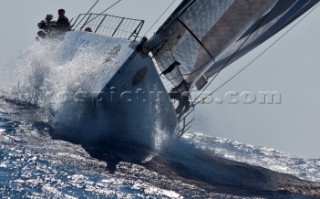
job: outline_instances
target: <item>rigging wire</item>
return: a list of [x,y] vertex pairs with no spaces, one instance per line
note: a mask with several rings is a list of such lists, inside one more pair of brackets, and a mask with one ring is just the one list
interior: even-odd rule
[[84,27],[85,26],[89,23],[96,19],[97,18],[101,15],[108,11],[109,10],[114,7],[122,1],[123,0],[118,0],[118,1],[111,5],[103,11],[87,22],[82,26],[80,30],[82,30]]
[[159,17],[153,24],[146,32],[144,36],[146,36],[151,30],[159,21],[164,15],[172,6],[174,4],[176,0],[173,0],[171,3]]
[[[220,67],[218,71],[211,80],[205,87],[202,91],[196,98],[193,102],[193,104],[197,105],[197,103],[195,103],[201,96],[203,93],[209,86],[218,76],[228,65],[229,63],[239,51],[246,43],[252,36],[255,31],[264,23],[265,19],[267,19],[271,12],[270,12],[264,16],[260,23],[256,26],[252,32],[242,43],[238,48],[227,61],[224,65]],[[204,97],[204,101],[207,97],[211,96],[210,95],[205,98]]]
[[[222,84],[206,96],[203,100],[196,102],[200,97],[203,93],[203,92],[197,97],[193,103],[194,107],[195,106],[199,104],[206,99],[211,96],[226,85],[244,71],[248,68],[261,57],[267,52],[282,39],[290,32],[296,27],[305,19],[317,8],[320,6],[320,3],[319,3],[312,9],[295,24],[290,28],[282,35],[267,48],[262,52],[255,58],[239,71],[234,75],[230,77],[227,81]],[[207,85],[205,89],[203,91],[209,87],[209,85],[213,83],[213,82],[220,73],[225,67],[223,67],[213,78]]]
[[[99,2],[101,0],[96,0],[96,1],[93,5],[87,12],[86,14],[89,14],[92,10]],[[75,28],[77,28],[78,25],[82,23],[81,22],[85,19],[85,14],[83,17]],[[77,21],[76,19],[76,22],[71,26],[73,27]]]

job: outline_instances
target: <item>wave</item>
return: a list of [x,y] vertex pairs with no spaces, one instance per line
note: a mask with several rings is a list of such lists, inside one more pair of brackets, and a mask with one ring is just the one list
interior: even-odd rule
[[[226,139],[209,137],[199,133],[190,133],[179,139],[164,137],[161,128],[157,128],[155,140],[157,144],[155,150],[142,162],[131,161],[126,155],[132,148],[143,151],[142,146],[132,143],[131,148],[122,148],[119,154],[119,147],[102,150],[96,147],[93,151],[81,145],[74,144],[61,140],[52,139],[50,135],[51,128],[50,123],[42,122],[37,118],[29,118],[39,109],[28,106],[22,107],[9,102],[3,102],[0,112],[0,136],[1,150],[0,155],[4,161],[0,162],[0,168],[4,168],[4,174],[8,179],[12,179],[10,186],[13,187],[12,191],[17,190],[22,186],[26,188],[28,184],[38,188],[36,194],[33,189],[29,192],[37,195],[32,196],[39,196],[45,192],[49,197],[58,192],[62,196],[77,196],[82,193],[92,196],[100,196],[104,194],[119,196],[131,195],[137,197],[142,196],[173,197],[182,198],[192,194],[208,198],[242,196],[258,196],[262,197],[273,196],[293,196],[286,192],[278,190],[282,187],[285,191],[287,188],[279,182],[279,178],[289,180],[291,187],[305,187],[309,190],[318,190],[317,186],[285,175],[250,165],[236,162],[229,159],[248,163],[279,171],[276,166],[288,161],[286,174],[293,170],[297,177],[308,180],[320,181],[311,171],[306,176],[300,175],[304,172],[313,170],[319,171],[319,166],[313,165],[305,168],[295,161],[295,157],[291,157],[274,150],[261,147],[254,147]],[[24,109],[23,113],[20,117],[15,119],[13,115],[7,114],[3,107],[14,111]],[[50,176],[51,181],[41,181],[43,175]],[[122,145],[116,140],[109,140],[116,146]],[[100,167],[108,167],[109,173]],[[251,187],[249,193],[246,187]],[[309,164],[313,162],[304,160]],[[22,173],[19,168],[24,168]],[[3,187],[9,187],[5,183]],[[259,163],[262,159],[265,162]],[[42,170],[38,170],[40,165]],[[77,193],[72,192],[77,189]]]
[[243,144],[239,142],[223,138],[216,138],[207,136],[202,133],[188,133],[182,138],[193,144],[196,148],[200,148],[205,151],[216,154],[218,156],[235,161],[247,163],[251,165],[255,165],[263,167],[278,172],[290,174],[309,181],[320,182],[320,160],[312,159],[306,159],[299,157],[289,155],[276,150],[265,147],[258,147],[250,145]]

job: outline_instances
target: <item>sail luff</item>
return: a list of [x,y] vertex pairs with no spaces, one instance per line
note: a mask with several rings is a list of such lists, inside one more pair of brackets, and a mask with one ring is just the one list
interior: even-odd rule
[[171,15],[158,30],[158,31],[155,33],[159,35],[160,34],[172,25],[178,17],[186,11],[196,0],[183,0],[180,4]]

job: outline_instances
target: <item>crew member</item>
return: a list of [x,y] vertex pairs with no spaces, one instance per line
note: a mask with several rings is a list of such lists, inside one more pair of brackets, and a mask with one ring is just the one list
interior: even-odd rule
[[45,20],[43,20],[39,23],[38,24],[38,28],[43,30],[48,33],[48,32],[52,31],[55,27],[56,26],[56,22],[51,20],[53,19],[53,15],[52,14],[48,14],[47,16],[46,14]]
[[38,34],[38,37],[42,39],[46,38],[48,36],[52,36],[54,34],[56,27],[56,22],[51,19],[53,19],[53,15],[51,14],[47,14],[45,18],[45,20],[43,20],[39,23],[38,24],[38,28],[40,29],[37,34]]
[[86,27],[84,31],[89,32],[93,32],[91,28],[90,27]]
[[58,17],[59,15],[57,22],[57,30],[61,32],[62,33],[68,31],[72,30],[71,29],[71,26],[69,21],[67,17],[65,15],[65,10],[63,9],[59,9],[58,12]]
[[183,115],[188,112],[191,106],[190,100],[191,98],[190,94],[188,91],[188,87],[185,85],[187,85],[184,80],[179,86],[172,89],[169,94],[170,98],[173,99],[178,100],[179,103],[177,108],[176,109],[176,113],[178,116],[179,121]]

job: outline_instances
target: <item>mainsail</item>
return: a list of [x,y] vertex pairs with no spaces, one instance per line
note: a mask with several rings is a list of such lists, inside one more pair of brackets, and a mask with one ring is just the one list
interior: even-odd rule
[[207,83],[209,78],[216,74],[223,68],[227,66],[271,37],[288,25],[318,3],[320,0],[184,0],[164,24],[159,29],[151,41],[157,41],[159,45],[151,50],[157,62],[160,69],[176,88],[181,88],[180,91],[188,90],[195,85],[200,91]]

